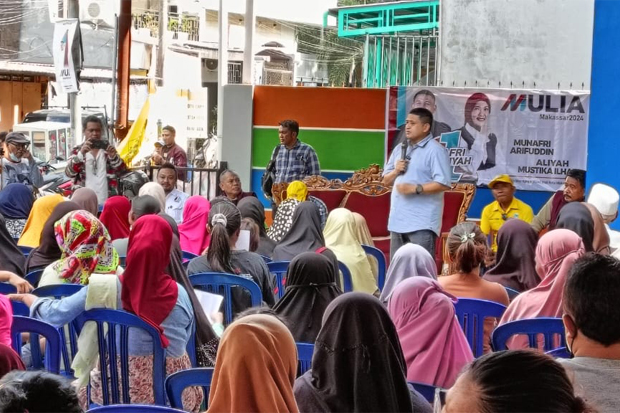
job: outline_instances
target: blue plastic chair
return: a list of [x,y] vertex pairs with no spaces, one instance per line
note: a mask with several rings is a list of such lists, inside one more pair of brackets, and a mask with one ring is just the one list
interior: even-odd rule
[[21,302],[11,300],[11,304],[13,313],[13,315],[16,315],[25,317],[29,317],[30,313],[29,307],[25,304]]
[[455,308],[457,317],[474,355],[477,358],[483,354],[484,334],[484,323],[485,319],[490,317],[500,319],[506,309],[504,305],[492,301],[463,298],[458,298]]
[[[64,326],[57,327],[62,340],[61,353],[64,368],[62,374],[66,376],[73,377],[75,372],[71,368],[72,361],[78,351],[77,342],[79,335],[79,331],[76,326],[75,322],[71,322]],[[85,286],[77,284],[55,284],[37,288],[31,293],[39,297],[51,297],[58,299],[70,296],[80,291]]]
[[193,259],[198,257],[199,256],[195,254],[187,251],[182,251],[182,259],[185,263],[185,261],[190,261]]
[[262,294],[259,286],[253,281],[237,275],[222,273],[213,273],[201,273],[188,276],[190,281],[194,287],[216,294],[224,295],[224,319],[226,324],[230,324],[233,320],[232,297],[231,291],[232,287],[240,287],[246,289],[251,294],[251,306],[262,306]]
[[168,376],[165,381],[166,393],[170,402],[170,405],[174,408],[183,409],[182,400],[182,393],[185,388],[192,386],[202,386],[204,393],[204,399],[207,409],[210,388],[214,372],[214,368],[206,368],[195,368],[178,371]]
[[510,301],[512,302],[520,293],[519,291],[513,289],[508,287],[504,287],[508,295]]
[[261,258],[265,261],[264,262],[267,264],[272,262],[273,260],[269,257],[262,255],[261,254]]
[[412,386],[413,386],[415,390],[423,396],[426,400],[427,401],[432,404],[434,403],[434,399],[436,387],[431,385],[426,384],[417,382],[407,382]]
[[278,299],[284,295],[285,291],[286,275],[290,261],[277,261],[267,263],[270,273],[275,274],[276,283],[276,287],[274,293]]
[[6,282],[0,282],[0,294],[5,294],[3,295],[12,294],[18,293],[16,287]]
[[311,368],[312,360],[314,349],[314,344],[306,343],[296,343],[298,355],[298,364],[297,377],[299,377]]
[[385,283],[386,271],[386,259],[384,253],[379,249],[375,247],[367,245],[361,244],[362,247],[367,255],[370,255],[376,259],[378,263],[378,288],[382,291]]
[[[57,329],[53,326],[45,322],[40,320],[22,316],[14,316],[11,331],[13,349],[21,356],[21,350],[22,344],[21,333],[30,333],[30,347],[32,359],[32,365],[34,370],[39,370],[43,368],[48,371],[55,374],[59,374],[60,370],[61,337]],[[45,353],[45,359],[42,358],[39,339],[39,335],[43,336],[46,340]]]
[[21,251],[24,255],[26,258],[34,248],[27,246],[18,246]]
[[186,348],[192,367],[198,367],[197,357],[196,350],[196,322],[195,318],[192,324],[192,328],[188,342]]
[[[541,317],[542,318],[526,319],[513,321],[499,326],[493,331],[492,338],[492,343],[494,351],[507,350],[506,342],[513,336],[519,334],[524,334],[528,336],[529,348],[538,348],[537,336],[544,335],[544,351],[551,351],[558,347],[566,347],[564,326],[561,318]],[[554,345],[554,336],[560,336],[560,341],[559,346]]]
[[[93,309],[82,313],[76,320],[79,330],[83,330],[84,324],[90,321],[97,323],[99,354],[99,361],[102,383],[112,383],[109,387],[105,385],[102,386],[103,405],[116,404],[130,404],[129,387],[129,352],[128,347],[129,329],[141,329],[151,337],[153,352],[153,391],[155,404],[165,406],[166,400],[164,387],[165,369],[165,353],[158,330],[135,315],[124,311],[104,309]],[[117,367],[117,356],[120,361],[120,378]],[[105,324],[108,328],[106,336],[104,330]],[[118,341],[120,349],[117,348]]]
[[343,290],[345,293],[348,292],[352,292],[353,290],[351,273],[347,266],[343,263],[343,262],[339,261],[338,262],[339,269],[342,275],[343,286]]
[[24,277],[32,286],[36,288],[37,287],[41,277],[43,270],[36,270],[29,273]]
[[136,405],[138,404],[130,405],[123,404],[119,405],[115,405],[103,406],[94,408],[87,411],[87,413],[184,413],[184,410],[180,410],[168,407],[152,405]]

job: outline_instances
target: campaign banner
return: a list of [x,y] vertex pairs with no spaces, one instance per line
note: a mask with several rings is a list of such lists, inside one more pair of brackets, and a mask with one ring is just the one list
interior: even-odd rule
[[586,169],[590,95],[588,91],[564,91],[422,87],[400,87],[390,87],[386,133],[386,158],[405,138],[405,122],[410,109],[417,107],[426,108],[433,113],[434,120],[431,131],[436,140],[448,149],[453,173],[452,182],[474,183],[479,186],[485,186],[498,174],[509,174],[518,189],[540,191],[556,191],[562,186],[568,169]]
[[56,76],[56,80],[61,87],[63,93],[77,93],[79,90],[79,74],[76,72],[81,69],[81,53],[79,23],[77,19],[58,20],[55,24],[53,40],[53,50],[54,65]]

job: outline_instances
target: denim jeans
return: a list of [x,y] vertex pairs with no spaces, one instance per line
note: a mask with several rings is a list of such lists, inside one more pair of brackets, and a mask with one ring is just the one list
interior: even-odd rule
[[392,259],[397,250],[406,243],[411,243],[419,245],[426,249],[434,259],[435,257],[435,251],[437,236],[432,230],[420,230],[408,233],[401,233],[391,232],[390,253],[390,259]]

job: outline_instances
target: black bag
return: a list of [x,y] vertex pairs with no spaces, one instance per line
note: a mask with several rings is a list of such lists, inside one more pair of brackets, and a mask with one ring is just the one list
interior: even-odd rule
[[280,149],[280,144],[275,149],[275,150],[271,158],[261,179],[261,184],[262,190],[265,196],[270,199],[272,198],[272,187],[275,181],[276,163],[276,159]]

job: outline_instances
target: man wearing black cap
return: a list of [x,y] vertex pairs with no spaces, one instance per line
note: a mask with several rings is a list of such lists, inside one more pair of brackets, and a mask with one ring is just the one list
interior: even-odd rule
[[44,182],[41,174],[29,150],[30,141],[24,134],[17,132],[12,132],[7,134],[4,142],[4,155],[2,158],[2,188],[11,183],[22,183],[38,187],[42,186]]

